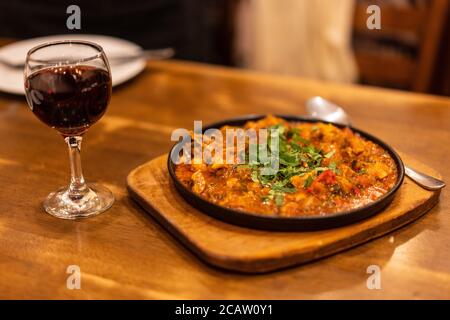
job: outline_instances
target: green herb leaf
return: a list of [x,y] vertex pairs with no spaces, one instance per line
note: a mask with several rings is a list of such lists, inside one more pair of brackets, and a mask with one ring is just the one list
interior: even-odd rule
[[280,193],[276,193],[274,197],[275,204],[279,207],[283,205],[284,201],[284,194]]
[[336,162],[331,162],[329,166],[329,169],[333,171],[335,174],[339,174],[341,173],[339,169],[338,170]]
[[254,170],[253,172],[252,170],[251,177],[251,178],[253,182],[258,182],[256,183],[260,182],[258,175],[258,170]]
[[294,187],[289,187],[273,185],[272,188],[272,190],[279,192],[288,193],[293,193],[297,191],[298,190]]
[[314,180],[312,176],[311,175],[305,180],[304,187],[305,189],[311,186],[311,185],[313,181]]
[[332,150],[332,151],[324,155],[324,157],[328,159],[332,157],[335,153],[335,150]]

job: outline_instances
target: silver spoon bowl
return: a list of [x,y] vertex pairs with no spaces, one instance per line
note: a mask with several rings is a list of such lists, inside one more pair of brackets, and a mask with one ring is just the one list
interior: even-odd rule
[[[311,118],[344,125],[351,125],[350,116],[339,106],[321,97],[313,97],[306,102],[306,107],[308,114]],[[444,181],[438,179],[418,171],[404,164],[405,171],[405,175],[409,177],[413,181],[425,189],[434,191],[442,188],[446,185]]]

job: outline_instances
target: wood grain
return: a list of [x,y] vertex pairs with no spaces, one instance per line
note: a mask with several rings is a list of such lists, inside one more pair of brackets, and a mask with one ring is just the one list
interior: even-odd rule
[[[248,113],[266,113],[305,114],[304,102],[313,95],[320,95],[345,107],[351,115],[355,125],[379,137],[394,147],[440,172],[446,181],[450,181],[449,151],[450,131],[450,99],[445,98],[358,86],[341,85],[291,77],[285,77],[177,61],[151,62],[146,71],[133,81],[114,90],[110,106],[106,114],[85,136],[82,154],[85,175],[88,181],[99,181],[113,189],[117,201],[110,210],[94,218],[75,222],[56,219],[44,213],[41,204],[47,194],[68,182],[69,174],[67,151],[62,139],[53,131],[38,121],[28,108],[24,98],[0,94],[0,298],[229,298],[318,299],[343,298],[450,298],[450,200],[448,189],[443,190],[439,204],[419,220],[389,235],[317,262],[269,274],[252,276],[220,271],[201,262],[128,197],[125,178],[133,168],[170,150],[170,133],[175,128],[191,128],[195,119],[207,123]],[[81,267],[81,290],[70,290],[66,288],[67,267],[73,263]],[[377,265],[381,268],[382,290],[369,290],[366,285],[368,265]]]
[[[162,155],[133,170],[127,178],[127,185],[132,197],[170,232],[203,260],[212,265],[226,269],[248,273],[262,273],[312,261],[347,249],[385,234],[411,222],[430,210],[438,202],[440,191],[435,192],[427,191],[409,180],[405,179],[394,200],[383,212],[363,221],[343,227],[313,232],[274,232],[248,229],[228,224],[210,217],[192,207],[180,196],[170,178],[167,167],[167,155]],[[428,174],[440,177],[438,173],[422,164],[415,162],[416,167]],[[410,163],[414,162],[409,156],[403,156],[403,161]]]

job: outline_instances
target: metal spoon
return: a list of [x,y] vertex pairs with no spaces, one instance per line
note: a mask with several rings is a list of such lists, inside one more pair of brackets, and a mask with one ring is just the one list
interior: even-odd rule
[[[306,106],[308,114],[312,118],[345,125],[349,125],[351,124],[349,115],[339,106],[327,100],[320,97],[313,97],[306,102]],[[428,190],[438,190],[445,187],[445,182],[415,170],[405,165],[405,173],[409,178],[422,187]]]

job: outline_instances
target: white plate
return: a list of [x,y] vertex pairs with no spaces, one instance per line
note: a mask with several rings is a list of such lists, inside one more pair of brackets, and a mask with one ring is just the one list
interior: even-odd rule
[[[113,37],[97,35],[76,35],[69,34],[65,35],[59,35],[35,38],[17,42],[4,46],[0,48],[0,58],[13,63],[24,63],[28,50],[37,45],[48,42],[63,40],[81,40],[90,41],[98,44],[103,47],[106,56],[128,55],[133,54],[143,49],[139,46],[129,41]],[[23,70],[19,69],[13,69],[0,64],[0,91],[16,94],[24,95]],[[137,59],[129,62],[117,64],[111,64],[112,82],[113,86],[118,85],[136,76],[145,68],[146,64],[145,59]]]

